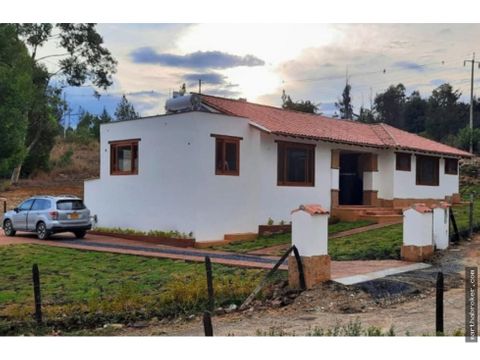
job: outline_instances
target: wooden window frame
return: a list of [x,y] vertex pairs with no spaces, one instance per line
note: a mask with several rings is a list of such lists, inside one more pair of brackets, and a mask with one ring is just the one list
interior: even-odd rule
[[[410,172],[411,170],[411,165],[412,155],[411,153],[397,152],[396,153],[396,168],[395,166],[396,171],[405,171]],[[408,155],[408,166],[404,167],[406,168],[401,168],[400,165],[399,158],[404,157],[405,159]]]
[[[458,175],[459,165],[458,159],[454,158],[444,158],[444,173],[448,175]],[[452,163],[452,162],[456,165],[454,166],[455,170],[451,170],[451,168],[446,164]]]
[[[309,144],[293,142],[281,141],[276,141],[277,145],[277,186],[304,187],[315,187],[315,152],[316,144]],[[306,172],[305,176],[306,180],[305,182],[293,182],[284,180],[287,178],[287,170],[288,168],[286,152],[288,148],[302,148],[307,150],[307,163]],[[280,151],[283,146],[284,152],[283,165],[283,181],[281,178],[280,180],[279,167],[278,165],[281,160],[280,157]],[[311,172],[312,181],[307,181]],[[312,156],[312,160],[308,157],[311,152]],[[309,168],[311,163],[311,169]]]
[[[439,157],[423,155],[416,155],[416,185],[421,186],[439,186],[439,165],[440,159]],[[432,178],[432,181],[430,182],[425,183],[421,183],[419,177],[420,171],[420,165],[421,161],[418,161],[424,158],[430,158],[435,159],[436,163],[436,168]]]
[[[211,137],[215,138],[215,153],[214,157],[215,175],[226,176],[240,176],[240,140],[244,139],[241,137],[229,136],[227,135],[211,134]],[[217,166],[217,148],[221,143],[222,149],[222,156],[225,160],[226,152],[226,144],[234,144],[236,147],[236,170],[218,169]]]
[[[109,141],[110,149],[110,174],[115,176],[120,175],[138,175],[139,161],[139,143],[141,139],[126,139],[128,140]],[[125,146],[131,146],[132,155],[131,168],[129,171],[119,171],[117,168],[117,148]],[[137,165],[135,169],[135,157]],[[136,147],[136,151],[135,153],[134,147]]]

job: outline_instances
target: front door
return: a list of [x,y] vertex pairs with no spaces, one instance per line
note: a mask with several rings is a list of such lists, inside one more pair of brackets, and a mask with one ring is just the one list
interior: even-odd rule
[[19,205],[19,206],[16,213],[12,216],[12,220],[13,226],[15,230],[27,230],[27,221],[28,213],[31,208],[34,201],[34,199],[30,199]]
[[339,205],[363,205],[363,172],[360,166],[360,158],[361,154],[357,153],[340,153],[339,190]]

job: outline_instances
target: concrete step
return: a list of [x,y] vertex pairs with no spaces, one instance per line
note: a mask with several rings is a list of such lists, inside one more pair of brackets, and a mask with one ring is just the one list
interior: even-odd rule
[[358,219],[361,220],[367,220],[375,222],[379,224],[390,223],[395,223],[400,222],[403,220],[403,216],[398,214],[377,215],[373,215],[361,214],[363,215],[359,215]]
[[386,209],[384,210],[372,210],[364,211],[363,214],[368,215],[399,215],[402,213],[391,209]]

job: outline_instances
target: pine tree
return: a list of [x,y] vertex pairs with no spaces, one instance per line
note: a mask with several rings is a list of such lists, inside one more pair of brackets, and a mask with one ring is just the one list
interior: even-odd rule
[[335,105],[340,112],[340,118],[343,119],[353,119],[353,110],[352,101],[350,93],[351,89],[351,85],[347,83],[342,93],[342,97]]
[[127,99],[125,95],[123,95],[122,98],[115,111],[115,117],[116,121],[132,120],[135,119],[139,118],[140,116],[135,110],[133,104],[130,103]]

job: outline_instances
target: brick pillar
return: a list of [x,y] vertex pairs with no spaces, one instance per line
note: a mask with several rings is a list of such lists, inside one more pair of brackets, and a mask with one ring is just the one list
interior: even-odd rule
[[[316,285],[331,278],[331,262],[328,253],[328,220],[329,212],[325,210],[319,205],[311,204],[313,205],[302,205],[297,209],[292,211],[292,245],[296,246],[301,257],[304,271],[305,280],[307,288],[311,288]],[[289,279],[289,284],[291,288],[299,288],[299,279],[297,263],[294,256],[290,256],[288,261]]]

